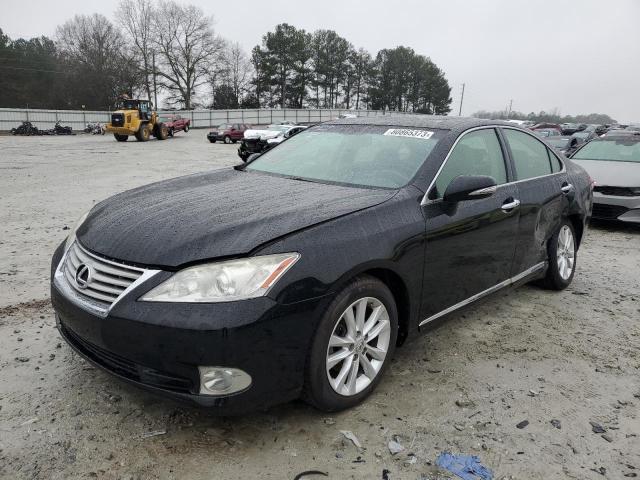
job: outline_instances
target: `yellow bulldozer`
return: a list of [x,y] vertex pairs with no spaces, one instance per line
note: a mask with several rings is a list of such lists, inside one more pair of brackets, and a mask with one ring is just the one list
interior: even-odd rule
[[111,122],[106,125],[106,132],[112,133],[117,141],[122,142],[127,141],[129,136],[134,135],[138,141],[145,142],[153,135],[159,140],[165,140],[169,134],[168,129],[160,120],[157,114],[152,108],[151,102],[147,100],[131,99],[126,98],[120,101],[118,108],[111,116]]

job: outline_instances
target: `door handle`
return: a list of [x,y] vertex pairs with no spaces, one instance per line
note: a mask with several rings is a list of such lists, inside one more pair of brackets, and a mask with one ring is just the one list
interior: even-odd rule
[[514,199],[512,200],[507,202],[503,204],[501,208],[503,212],[507,213],[518,207],[521,203],[518,199]]
[[566,194],[570,193],[573,188],[573,185],[568,183],[564,184],[563,185],[561,188],[562,193],[566,195]]

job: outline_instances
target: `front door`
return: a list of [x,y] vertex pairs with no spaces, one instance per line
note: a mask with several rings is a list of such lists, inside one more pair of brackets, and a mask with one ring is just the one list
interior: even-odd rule
[[[501,142],[494,128],[483,128],[465,133],[456,143],[429,189],[423,210],[426,222],[426,238],[422,312],[423,323],[434,320],[469,301],[500,287],[502,283],[509,281],[515,249],[520,211],[517,185],[510,183],[511,176]],[[488,198],[464,201],[452,204],[441,199],[450,181],[461,175],[485,175],[493,177],[497,184],[496,192]]]

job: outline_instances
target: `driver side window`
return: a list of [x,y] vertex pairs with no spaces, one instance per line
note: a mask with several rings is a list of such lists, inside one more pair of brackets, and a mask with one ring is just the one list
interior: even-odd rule
[[465,134],[456,145],[438,176],[435,183],[435,190],[430,193],[429,198],[434,199],[442,198],[445,191],[450,182],[455,178],[462,175],[481,175],[493,177],[498,185],[507,183],[507,175],[503,153],[496,133],[494,129],[490,128],[475,131]]

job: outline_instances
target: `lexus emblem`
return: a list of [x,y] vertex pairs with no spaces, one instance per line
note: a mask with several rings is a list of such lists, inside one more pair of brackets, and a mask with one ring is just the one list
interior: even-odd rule
[[91,281],[92,275],[92,271],[91,267],[85,264],[80,264],[77,268],[75,274],[75,281],[77,285],[81,289],[86,289]]

